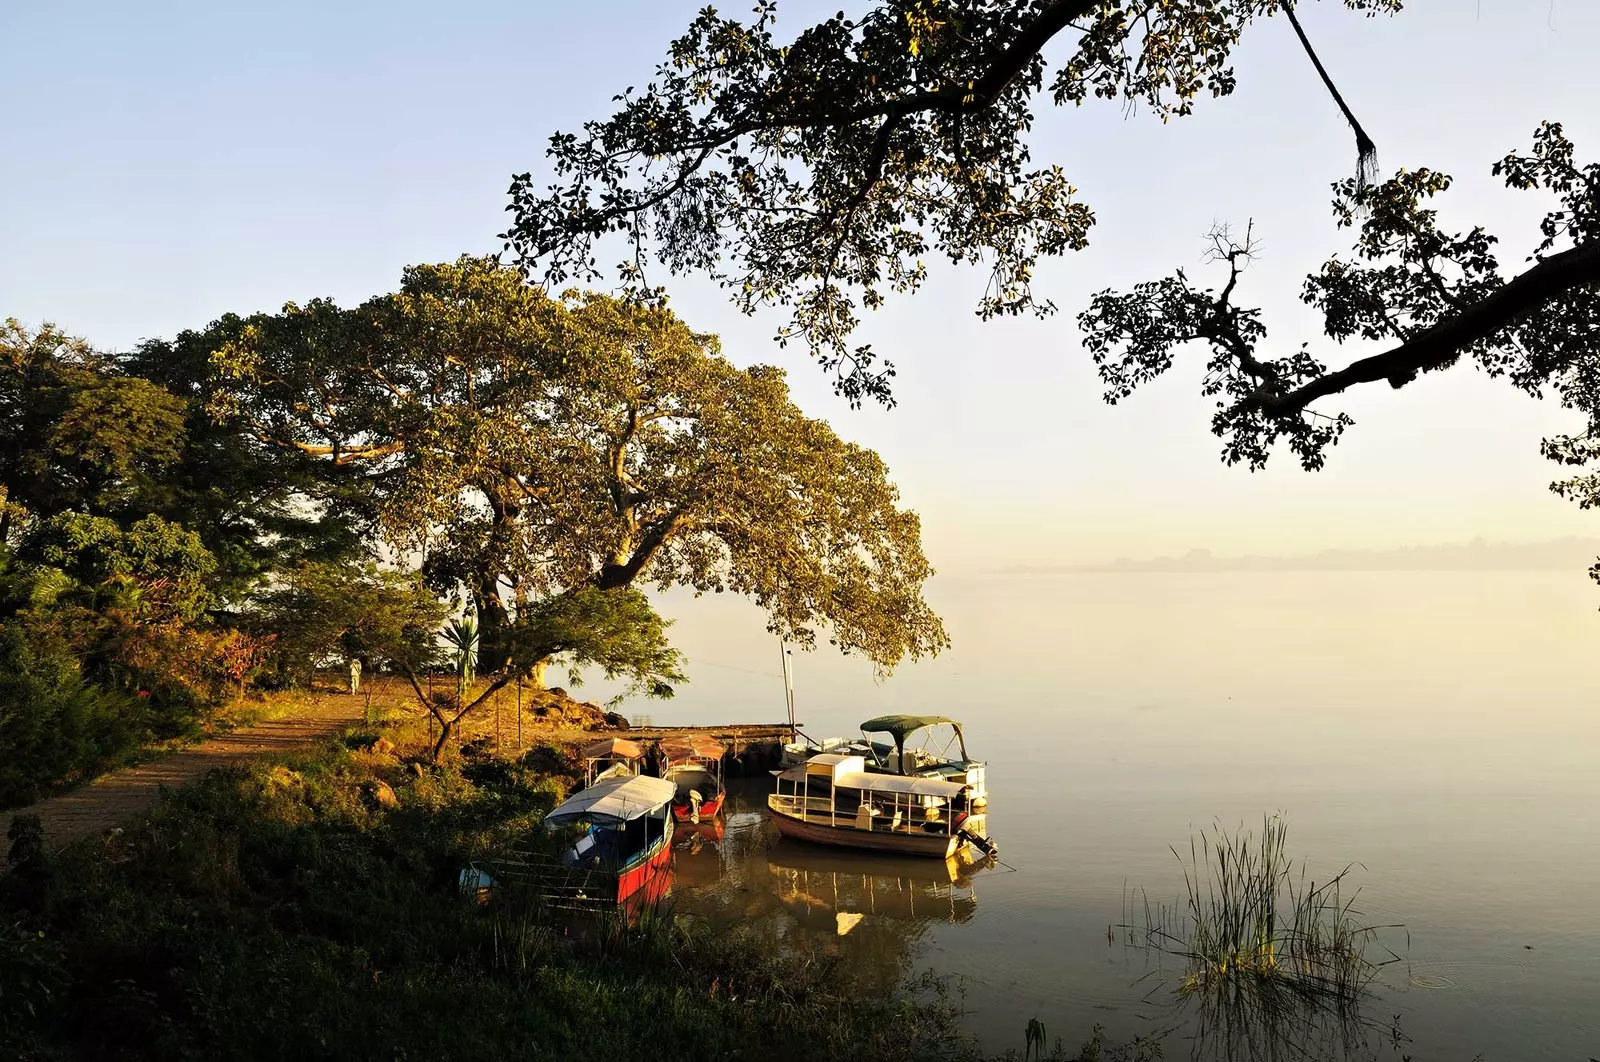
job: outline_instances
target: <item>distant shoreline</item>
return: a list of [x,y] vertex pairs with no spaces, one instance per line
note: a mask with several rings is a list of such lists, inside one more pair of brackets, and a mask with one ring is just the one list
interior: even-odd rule
[[1136,560],[1121,558],[1112,562],[1054,566],[1012,565],[992,570],[991,574],[1014,575],[1247,572],[1330,571],[1567,571],[1588,569],[1600,558],[1600,541],[1571,537],[1536,543],[1490,543],[1479,540],[1463,545],[1424,546],[1383,550],[1329,549],[1312,554],[1272,557],[1255,555],[1219,556],[1198,548],[1183,556]]

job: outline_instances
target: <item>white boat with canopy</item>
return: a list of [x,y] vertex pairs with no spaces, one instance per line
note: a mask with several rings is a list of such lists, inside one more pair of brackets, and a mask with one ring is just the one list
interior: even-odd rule
[[869,771],[863,756],[822,753],[777,774],[777,791],[768,797],[769,813],[781,835],[818,843],[948,860],[972,847],[987,854],[995,850],[986,835],[986,815],[974,811],[970,786],[942,778],[891,775]]
[[[862,756],[868,771],[916,777],[939,778],[965,784],[972,789],[974,806],[981,807],[987,802],[986,763],[971,758],[965,745],[962,724],[951,718],[935,715],[894,714],[873,718],[861,724],[862,737],[849,741],[833,738],[817,742],[795,742],[784,746],[784,764],[791,765],[824,753]],[[890,741],[875,740],[874,735],[888,734]]]

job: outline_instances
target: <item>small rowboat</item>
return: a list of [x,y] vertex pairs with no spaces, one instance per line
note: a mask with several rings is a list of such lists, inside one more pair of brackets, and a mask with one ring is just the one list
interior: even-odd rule
[[785,771],[777,772],[777,791],[768,797],[769,814],[781,835],[820,844],[945,860],[996,850],[987,837],[986,814],[974,810],[971,789],[966,784],[938,778],[913,777],[869,772],[862,756],[823,753]]
[[722,766],[725,749],[720,743],[699,734],[662,740],[659,746],[662,762],[662,777],[674,784],[676,794],[671,808],[678,821],[695,823],[718,816],[724,802],[725,790],[722,779]]

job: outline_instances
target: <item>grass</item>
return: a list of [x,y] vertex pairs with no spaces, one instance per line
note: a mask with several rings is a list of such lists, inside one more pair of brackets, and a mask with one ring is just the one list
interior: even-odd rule
[[1297,867],[1286,855],[1287,824],[1278,816],[1265,817],[1259,837],[1242,829],[1229,833],[1217,825],[1192,837],[1184,869],[1185,901],[1171,906],[1144,904],[1144,925],[1125,929],[1142,929],[1146,946],[1183,959],[1188,967],[1179,991],[1189,993],[1244,981],[1262,981],[1300,994],[1355,999],[1378,977],[1382,967],[1400,959],[1392,951],[1375,961],[1366,954],[1382,930],[1404,927],[1366,925],[1354,905],[1359,891],[1345,889],[1354,863],[1319,884],[1307,878],[1304,862]]
[[1181,972],[1176,984],[1177,1018],[1192,1029],[1198,1052],[1213,1044],[1228,1058],[1343,1057],[1380,1034],[1397,1043],[1403,1039],[1396,1024],[1376,1022],[1363,1010],[1384,967],[1401,960],[1379,940],[1383,932],[1404,927],[1367,924],[1355,906],[1359,891],[1347,885],[1356,863],[1318,883],[1286,855],[1287,825],[1280,816],[1267,816],[1259,836],[1241,828],[1230,833],[1218,825],[1192,836],[1187,861],[1175,847],[1172,852],[1183,866],[1185,897],[1180,903],[1152,905],[1142,893],[1142,924],[1132,924],[1133,903],[1125,904],[1124,933],[1128,942],[1179,961]]

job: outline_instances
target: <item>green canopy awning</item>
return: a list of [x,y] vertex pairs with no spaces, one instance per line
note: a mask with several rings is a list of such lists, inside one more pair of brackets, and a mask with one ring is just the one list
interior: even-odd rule
[[895,738],[897,744],[903,744],[906,736],[913,732],[930,726],[942,724],[960,725],[954,720],[943,716],[899,714],[895,714],[875,718],[862,723],[860,729],[866,733],[887,732]]

